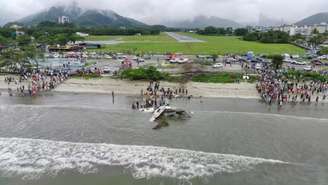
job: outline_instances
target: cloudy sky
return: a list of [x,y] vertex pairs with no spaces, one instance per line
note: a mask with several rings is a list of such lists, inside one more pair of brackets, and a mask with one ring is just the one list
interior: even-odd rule
[[[259,16],[261,13],[268,17],[280,20],[282,19],[287,22],[294,22],[308,16],[319,12],[328,11],[328,0],[75,0],[83,8],[111,9],[122,15],[137,19],[150,24],[157,24],[166,21],[191,19],[195,16],[199,15],[214,16],[231,19],[243,23],[253,23],[258,21]],[[73,0],[0,0],[0,24],[7,21],[11,21],[48,8],[54,5],[59,5],[71,3]]]

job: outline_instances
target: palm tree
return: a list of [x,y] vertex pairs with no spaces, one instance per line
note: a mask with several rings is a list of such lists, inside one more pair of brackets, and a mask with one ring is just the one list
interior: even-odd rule
[[314,47],[315,48],[316,48],[325,41],[325,37],[322,35],[316,35],[312,37],[311,37],[309,41]]
[[27,62],[30,63],[28,62],[33,61],[36,63],[37,71],[39,68],[39,59],[44,59],[44,55],[42,51],[40,50],[42,49],[37,48],[36,44],[34,43],[33,43],[28,46],[24,47],[25,57]]
[[213,62],[217,62],[216,61],[218,57],[218,55],[217,54],[213,54],[212,56]]
[[277,70],[281,68],[283,63],[283,57],[280,55],[275,55],[273,56],[272,57],[272,64],[274,69]]
[[24,56],[23,52],[18,48],[6,48],[2,53],[1,57],[3,61],[2,66],[4,67],[6,66],[10,68],[14,68],[14,70],[17,70],[17,66],[20,65],[21,67],[21,63],[19,63],[23,60]]

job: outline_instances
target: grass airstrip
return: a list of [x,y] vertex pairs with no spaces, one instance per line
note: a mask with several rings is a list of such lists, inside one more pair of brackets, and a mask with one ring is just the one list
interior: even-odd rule
[[178,33],[186,35],[205,41],[206,42],[192,43],[181,43],[172,38],[165,33],[161,33],[160,35],[120,36],[90,36],[85,40],[96,41],[105,41],[112,40],[121,41],[122,43],[111,45],[106,45],[97,50],[110,52],[131,53],[142,53],[163,54],[173,52],[177,53],[190,54],[242,54],[252,51],[257,54],[281,54],[285,53],[294,54],[299,54],[301,55],[305,53],[304,49],[288,44],[268,44],[256,42],[243,41],[240,37],[232,36],[206,36],[193,33]]

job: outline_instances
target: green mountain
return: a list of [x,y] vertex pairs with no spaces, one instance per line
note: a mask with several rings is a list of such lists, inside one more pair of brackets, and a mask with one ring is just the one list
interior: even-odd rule
[[78,25],[83,26],[91,27],[98,26],[123,27],[143,27],[148,25],[130,18],[124,17],[111,10],[84,10],[75,4],[68,6],[63,6],[51,7],[50,9],[28,16],[17,21],[24,24],[24,25],[31,26],[39,24],[41,22],[48,21],[57,22],[59,16],[65,16],[69,17],[70,21]]
[[309,25],[320,24],[326,22],[324,23],[328,23],[328,12],[322,12],[324,13],[319,13],[306,18],[296,23],[295,24],[299,26]]
[[217,17],[212,16],[210,17],[202,16],[198,16],[191,20],[179,21],[175,22],[167,22],[163,23],[164,25],[172,27],[183,28],[204,28],[208,26],[221,27],[232,27],[237,28],[235,27],[240,27],[242,26],[238,23],[234,21]]

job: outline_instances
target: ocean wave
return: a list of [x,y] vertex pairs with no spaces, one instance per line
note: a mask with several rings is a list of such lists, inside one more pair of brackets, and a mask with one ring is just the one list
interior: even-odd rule
[[97,106],[98,107],[86,105],[32,105],[20,104],[16,104],[14,105],[0,105],[0,111],[7,112],[12,112],[18,110],[16,109],[39,110],[50,109],[69,110],[91,110],[105,112],[111,112],[116,111],[116,112],[129,110],[131,109],[126,108],[114,109],[110,109],[105,107]]
[[292,115],[280,114],[270,113],[252,112],[245,112],[227,111],[194,111],[192,112],[197,113],[207,112],[212,113],[229,114],[235,114],[244,115],[257,116],[268,117],[281,118],[279,119],[284,118],[294,119],[303,120],[309,120],[324,121],[328,121],[328,118],[322,118],[310,117],[300,116]]
[[188,180],[197,177],[211,176],[220,173],[234,173],[246,170],[251,170],[257,165],[264,163],[275,164],[288,164],[285,162],[276,160],[234,155],[230,154],[206,153],[206,152],[151,146],[117,145],[112,144],[78,143],[33,139],[11,138],[0,138],[0,171],[2,176],[21,176],[24,178],[30,178],[34,179],[46,174],[54,175],[63,170],[76,170],[81,173],[95,173],[100,165],[111,166],[121,166],[130,170],[132,175],[136,178],[167,177]]
[[[14,105],[0,105],[0,111],[9,111],[11,112],[16,110],[17,109],[31,109],[29,110],[38,109],[45,109],[76,110],[91,110],[103,112],[118,112],[130,110],[131,109],[126,108],[114,109],[109,109],[105,107],[101,107],[97,106],[98,107],[87,105],[30,105],[20,104],[16,104]],[[310,117],[293,115],[281,114],[272,113],[252,112],[228,111],[222,111],[212,110],[204,111],[200,110],[194,111],[196,110],[191,110],[192,114],[193,113],[212,112],[226,114],[236,114],[245,115],[258,116],[262,116],[280,118],[287,118],[292,119],[307,120],[328,121],[328,118],[324,118]]]

